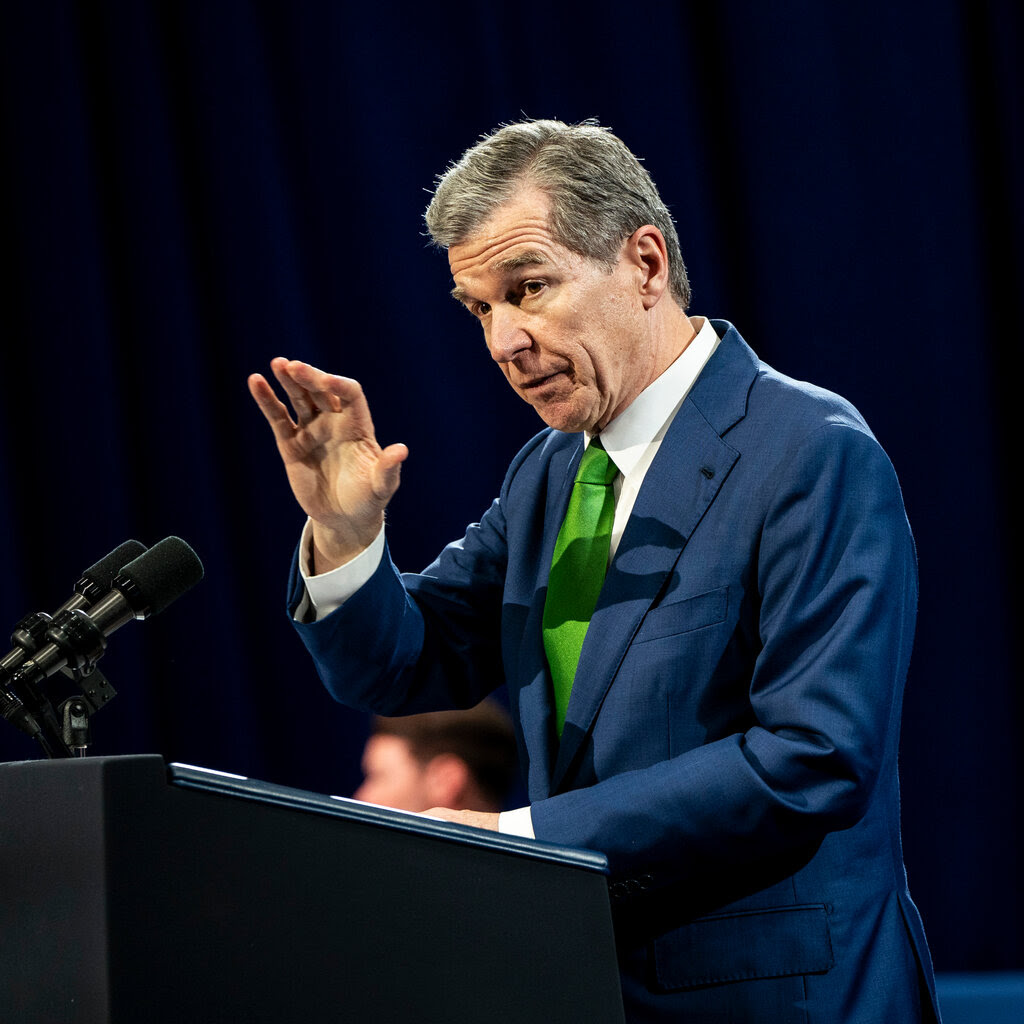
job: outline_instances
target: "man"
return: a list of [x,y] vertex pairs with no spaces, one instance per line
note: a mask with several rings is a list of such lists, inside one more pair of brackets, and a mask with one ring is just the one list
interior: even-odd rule
[[353,798],[414,813],[440,807],[496,813],[501,811],[512,788],[516,770],[515,736],[508,714],[497,702],[487,699],[472,709],[434,712],[395,718],[376,716],[361,759],[365,778]]
[[[782,376],[759,361],[730,323],[688,316],[689,289],[674,226],[649,176],[621,141],[597,126],[542,121],[506,126],[468,151],[441,179],[426,217],[431,234],[448,252],[456,298],[480,321],[492,359],[548,426],[515,457],[493,507],[421,575],[399,576],[386,553],[382,513],[398,484],[405,446],[379,447],[359,384],[283,358],[270,365],[294,407],[294,421],[262,376],[251,377],[251,391],[274,429],[293,490],[309,518],[293,580],[297,627],[337,699],[386,714],[474,704],[503,675],[508,683],[531,806],[499,817],[451,813],[453,819],[603,852],[609,858],[626,1012],[629,1019],[850,1024],[936,1020],[930,961],[920,919],[907,890],[899,838],[897,756],[900,709],[916,610],[916,555],[892,466],[855,409],[839,397]],[[589,595],[595,550],[606,574],[586,601],[571,592],[573,572]]]

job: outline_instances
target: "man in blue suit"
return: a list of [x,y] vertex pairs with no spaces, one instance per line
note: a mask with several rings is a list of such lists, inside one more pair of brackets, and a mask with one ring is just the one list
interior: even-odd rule
[[[920,918],[907,890],[900,843],[897,757],[902,691],[912,643],[917,594],[915,549],[892,466],[856,409],[837,396],[783,376],[759,361],[731,324],[687,315],[689,288],[674,225],[647,173],[620,140],[599,126],[542,121],[506,126],[472,148],[441,179],[427,214],[428,229],[448,254],[457,298],[482,325],[488,349],[513,388],[548,424],[516,457],[490,510],[420,575],[400,575],[388,557],[382,517],[408,450],[379,446],[360,385],[295,361],[275,359],[271,368],[293,407],[291,414],[262,376],[250,378],[251,391],[274,430],[293,490],[309,517],[294,569],[292,613],[331,693],[350,706],[390,714],[474,705],[502,679],[508,683],[531,806],[499,816],[437,810],[454,820],[600,851],[609,859],[627,1018],[638,1021],[872,1024],[937,1020],[931,966]],[[597,441],[611,459],[607,570],[566,687],[552,681],[548,577],[584,450]]]

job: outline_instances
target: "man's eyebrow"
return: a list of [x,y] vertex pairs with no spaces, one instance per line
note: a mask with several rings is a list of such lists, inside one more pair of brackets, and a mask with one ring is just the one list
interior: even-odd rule
[[525,266],[536,265],[546,265],[549,261],[548,257],[541,251],[525,251],[495,262],[492,269],[502,272],[510,272]]
[[[547,256],[539,250],[531,250],[522,252],[498,261],[493,264],[490,269],[499,273],[509,273],[526,266],[536,266],[545,265],[550,262]],[[450,291],[452,296],[456,301],[464,303],[472,298],[462,287],[456,286]]]

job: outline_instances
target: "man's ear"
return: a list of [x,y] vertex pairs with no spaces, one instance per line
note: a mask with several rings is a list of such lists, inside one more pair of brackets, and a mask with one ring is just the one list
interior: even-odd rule
[[464,806],[465,797],[470,781],[470,772],[466,762],[454,754],[445,753],[434,756],[426,765],[424,772],[424,782],[427,794],[432,806],[460,809]]
[[666,243],[660,229],[653,225],[647,224],[637,229],[626,241],[624,254],[638,274],[638,284],[641,300],[645,309],[653,308],[669,288],[669,263]]

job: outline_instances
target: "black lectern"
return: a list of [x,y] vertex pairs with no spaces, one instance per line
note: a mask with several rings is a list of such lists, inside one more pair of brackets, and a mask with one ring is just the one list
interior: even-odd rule
[[623,1015],[603,858],[591,853],[523,840],[196,768],[165,764],[158,755],[8,763],[0,766],[0,1016],[4,1024],[216,1024],[344,1022],[355,1024],[550,1024],[558,1021],[622,1024]]

